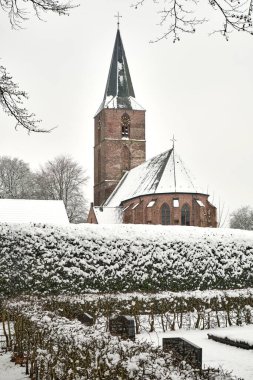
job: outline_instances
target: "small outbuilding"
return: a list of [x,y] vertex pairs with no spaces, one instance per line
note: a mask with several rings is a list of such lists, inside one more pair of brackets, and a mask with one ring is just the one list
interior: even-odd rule
[[0,223],[36,223],[51,224],[68,225],[69,221],[64,204],[62,200],[41,200],[19,199],[0,199]]

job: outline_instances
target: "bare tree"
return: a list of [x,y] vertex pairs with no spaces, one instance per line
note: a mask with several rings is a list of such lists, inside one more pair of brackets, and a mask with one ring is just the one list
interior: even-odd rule
[[12,77],[8,74],[3,66],[0,66],[0,103],[3,109],[8,115],[13,116],[16,120],[16,128],[20,126],[25,128],[30,132],[48,132],[51,130],[40,129],[38,126],[41,120],[36,120],[35,115],[28,112],[23,106],[23,99],[27,99],[27,94],[23,91],[19,89],[18,85],[13,82]]
[[80,165],[71,158],[67,156],[60,156],[46,163],[38,172],[36,176],[37,190],[36,198],[43,199],[62,199],[65,205],[70,222],[74,223],[84,221],[86,220],[86,203],[82,189],[83,185],[88,181],[84,171]]
[[29,165],[22,160],[15,158],[11,158],[3,155],[0,159],[0,197],[12,199],[13,198],[30,198],[32,194],[33,188],[33,176],[30,170]]
[[[39,128],[40,119],[39,121],[32,112],[30,114],[24,106],[24,102],[28,97],[25,91],[20,90],[18,85],[12,80],[12,76],[9,74],[4,66],[0,66],[0,104],[5,112],[16,120],[16,128],[20,126],[26,129],[30,132],[49,132],[54,128],[48,129]],[[37,17],[41,20],[41,14],[47,12],[53,12],[59,15],[67,15],[70,9],[74,7],[69,1],[59,0],[0,0],[0,8],[7,12],[12,27],[16,29],[21,27],[22,23],[29,18],[29,11],[32,9]]]
[[231,214],[230,225],[231,228],[249,230],[253,230],[253,209],[249,206],[243,206]]
[[76,5],[72,5],[70,1],[58,0],[0,0],[0,6],[3,10],[7,12],[9,17],[10,22],[13,28],[20,28],[22,23],[27,20],[31,9],[33,10],[36,16],[40,19],[42,13],[48,12],[52,12],[61,15],[68,15],[70,9],[76,7]]
[[[181,33],[195,33],[196,27],[209,20],[204,16],[199,18],[196,15],[204,3],[197,0],[136,0],[131,6],[137,9],[146,2],[151,1],[159,8],[158,12],[160,15],[160,26],[166,26],[166,31],[160,36],[150,42],[156,42],[162,39],[172,36],[174,42],[179,41]],[[221,33],[228,40],[229,33],[234,30],[248,33],[252,35],[253,33],[252,20],[253,0],[247,0],[243,1],[239,0],[207,0],[207,4],[221,17],[220,27],[212,33]]]

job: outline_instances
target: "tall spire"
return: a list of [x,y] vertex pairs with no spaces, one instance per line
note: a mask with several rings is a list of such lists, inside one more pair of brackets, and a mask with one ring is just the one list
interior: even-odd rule
[[[104,108],[113,108],[128,109],[143,110],[143,107],[138,104],[135,99],[135,95],[130,74],[125,52],[120,32],[118,27],[117,31],[114,47],[110,66],[109,73],[106,85],[104,97],[101,105],[97,113],[101,111]],[[117,17],[120,18],[119,14]],[[119,20],[118,25],[119,27]]]
[[174,179],[175,193],[176,191],[176,171],[175,156],[175,145],[176,139],[174,138],[174,134],[172,139],[171,139],[173,146],[172,148],[173,152],[173,167],[174,175]]

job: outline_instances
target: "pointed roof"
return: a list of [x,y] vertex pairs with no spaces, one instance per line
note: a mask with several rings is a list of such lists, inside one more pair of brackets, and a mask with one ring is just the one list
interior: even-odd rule
[[138,104],[135,99],[135,95],[130,74],[126,57],[119,29],[118,28],[117,32],[112,56],[109,73],[106,86],[104,97],[102,103],[99,108],[97,112],[98,113],[104,108],[121,108],[139,110],[143,110],[143,107]]
[[194,183],[180,156],[172,149],[171,149],[160,154],[131,170],[124,175],[114,191],[107,200],[104,205],[106,206],[115,207],[120,205],[122,201],[136,197],[150,194],[167,193],[203,193]]

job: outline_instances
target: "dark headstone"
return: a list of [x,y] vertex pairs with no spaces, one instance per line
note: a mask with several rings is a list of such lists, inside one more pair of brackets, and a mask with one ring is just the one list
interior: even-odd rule
[[118,316],[114,318],[110,318],[109,323],[109,330],[112,335],[120,336],[123,339],[128,339],[135,340],[135,323],[134,318],[133,318],[129,316]]
[[163,338],[163,349],[166,353],[172,350],[178,354],[182,360],[184,360],[192,366],[197,368],[202,369],[202,348],[192,343],[185,339],[176,337],[174,338]]
[[92,316],[87,313],[85,313],[78,315],[77,318],[80,322],[88,326],[92,326],[94,324],[94,320]]

